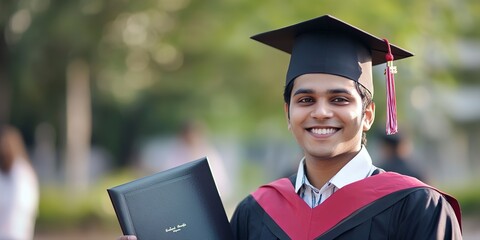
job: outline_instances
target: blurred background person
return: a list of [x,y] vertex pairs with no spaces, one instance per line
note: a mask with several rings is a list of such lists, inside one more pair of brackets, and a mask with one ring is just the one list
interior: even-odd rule
[[153,142],[150,147],[149,153],[145,154],[143,162],[141,164],[144,169],[155,172],[169,169],[203,157],[207,157],[211,171],[220,195],[224,202],[228,202],[232,194],[233,185],[230,176],[227,172],[226,164],[214,145],[210,141],[205,127],[202,122],[194,120],[184,121],[177,133],[173,137],[166,140],[167,141]]
[[424,172],[418,164],[413,161],[411,152],[411,145],[407,138],[404,134],[397,133],[393,135],[382,135],[381,140],[382,162],[378,166],[386,171],[391,171],[410,176],[414,177],[422,181],[426,182],[427,178]]
[[18,130],[11,126],[0,126],[0,227],[0,240],[26,240],[33,239],[36,218],[39,200],[39,193],[37,177],[29,161],[22,137]]
[[230,183],[224,162],[217,150],[210,142],[204,126],[200,121],[188,121],[184,122],[172,147],[166,157],[163,167],[165,170],[185,163],[194,160],[204,157],[207,157],[213,176],[222,199],[225,200],[230,197],[232,187]]

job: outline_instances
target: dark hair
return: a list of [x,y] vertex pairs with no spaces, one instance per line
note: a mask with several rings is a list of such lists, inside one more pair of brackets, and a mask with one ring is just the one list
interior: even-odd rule
[[293,88],[293,84],[294,80],[292,81],[290,81],[288,85],[285,86],[283,95],[284,99],[284,102],[288,105],[290,105],[291,93]]
[[[366,107],[372,103],[373,101],[373,97],[371,93],[371,92],[358,82],[355,81],[355,85],[356,89],[360,96],[362,100],[362,111],[364,115],[366,108]],[[293,80],[286,86],[285,86],[283,95],[285,103],[289,106],[290,104],[291,94],[293,87],[294,80]],[[367,133],[363,132],[362,137],[362,144],[365,145],[367,144],[366,134]],[[290,117],[288,112],[287,114],[289,118]],[[288,108],[287,111],[289,111]]]
[[[373,103],[373,97],[370,91],[364,87],[364,86],[357,82],[355,82],[356,88],[362,100],[362,117],[364,116],[367,106],[368,106]],[[366,146],[367,144],[366,132],[364,131],[362,134],[362,138],[361,143]]]

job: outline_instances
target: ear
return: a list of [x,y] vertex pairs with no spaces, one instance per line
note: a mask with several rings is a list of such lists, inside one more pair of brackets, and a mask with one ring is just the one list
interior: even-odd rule
[[289,131],[291,128],[290,120],[289,109],[289,105],[286,103],[284,103],[284,111],[288,126]]
[[369,130],[373,124],[375,116],[375,104],[373,101],[366,107],[363,120],[363,131],[365,132]]

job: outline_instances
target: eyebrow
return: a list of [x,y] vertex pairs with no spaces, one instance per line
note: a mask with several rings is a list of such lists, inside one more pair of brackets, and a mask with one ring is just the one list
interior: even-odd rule
[[299,88],[301,89],[296,90],[293,95],[293,96],[301,94],[311,94],[315,93],[315,91],[311,89]]
[[[325,92],[328,94],[345,94],[352,95],[352,92],[346,89],[342,88],[337,88],[335,89],[330,89]],[[300,88],[294,92],[293,96],[301,94],[313,94],[316,92],[312,89]]]
[[338,88],[336,89],[332,89],[327,91],[327,93],[332,94],[345,94],[352,95],[352,92],[346,89],[342,88]]

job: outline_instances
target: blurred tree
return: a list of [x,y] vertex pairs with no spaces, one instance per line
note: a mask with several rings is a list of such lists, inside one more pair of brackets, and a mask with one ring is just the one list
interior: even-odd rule
[[[10,97],[11,91],[10,69],[10,65],[8,60],[10,53],[6,40],[5,36],[2,35],[2,38],[0,38],[0,123],[8,122],[9,118],[10,110]],[[7,29],[10,16],[11,16],[15,5],[15,1],[5,1],[0,4],[0,29],[1,33],[5,33]]]
[[[288,55],[265,47],[247,39],[253,34],[324,14],[331,14],[395,41],[399,45],[414,51],[418,56],[409,62],[398,62],[402,84],[397,84],[400,111],[408,104],[410,91],[401,90],[422,83],[424,79],[447,82],[454,78],[458,82],[468,81],[461,70],[453,78],[451,68],[458,68],[454,46],[461,38],[478,39],[480,35],[478,27],[480,4],[475,0],[393,1],[366,0],[362,1],[238,1],[145,0],[141,1],[113,0],[80,0],[72,1],[39,0],[1,1],[0,6],[0,26],[3,35],[0,41],[0,119],[14,123],[25,132],[27,143],[31,143],[35,126],[42,122],[49,122],[57,129],[59,150],[66,147],[67,128],[67,66],[79,59],[88,66],[91,95],[92,143],[109,149],[120,166],[133,160],[138,142],[150,136],[174,131],[183,120],[190,118],[202,118],[216,131],[228,131],[243,137],[272,134],[271,129],[285,128],[282,110],[282,93]],[[377,91],[378,121],[383,115],[383,91]],[[445,59],[447,68],[435,67],[438,59]],[[376,78],[384,78],[379,69]],[[377,81],[378,89],[382,89],[382,81]]]

